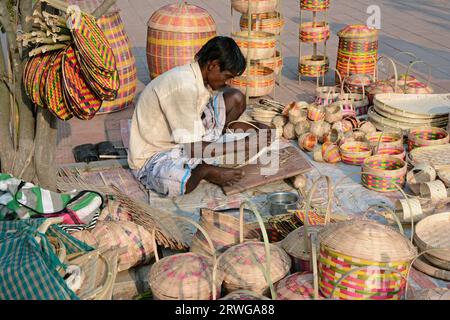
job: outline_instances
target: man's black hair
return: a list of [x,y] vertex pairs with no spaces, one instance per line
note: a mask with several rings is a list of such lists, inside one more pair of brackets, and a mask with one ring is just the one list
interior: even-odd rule
[[196,59],[198,60],[200,67],[205,66],[209,61],[218,60],[221,71],[231,71],[234,75],[239,76],[243,73],[246,67],[246,60],[237,44],[232,38],[224,36],[218,36],[209,40],[199,51],[196,55]]

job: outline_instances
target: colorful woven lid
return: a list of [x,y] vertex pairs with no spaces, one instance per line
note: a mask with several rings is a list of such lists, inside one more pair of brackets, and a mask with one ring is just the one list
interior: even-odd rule
[[219,300],[272,300],[270,299],[257,293],[247,290],[238,290],[231,293],[230,293],[222,298],[218,299]]
[[324,247],[341,254],[363,260],[383,263],[411,261],[416,256],[416,249],[409,240],[396,230],[390,227],[371,220],[351,220],[340,222],[327,225],[319,234],[321,251]]
[[[300,273],[295,273],[283,279],[277,283],[276,288],[277,296],[277,300],[314,300],[314,277],[313,273]],[[318,299],[325,299],[319,293]]]
[[48,109],[57,117],[62,120],[68,120],[72,118],[73,114],[66,103],[64,95],[64,90],[62,82],[62,58],[65,54],[65,50],[62,50],[56,54],[51,64],[46,81],[45,92],[45,96]]
[[32,82],[31,94],[31,98],[34,103],[40,107],[45,108],[46,106],[45,99],[44,95],[41,95],[41,88],[42,80],[44,76],[44,71],[47,70],[54,56],[54,51],[49,51],[51,52],[44,53],[36,70]]
[[97,24],[95,18],[91,16],[81,12],[77,6],[69,6],[68,13],[69,13],[69,17],[67,21],[67,26],[71,31],[77,50],[79,50],[81,56],[85,61],[89,65],[107,73],[115,72],[117,68],[114,53],[105,35],[101,29]]
[[193,33],[216,32],[216,25],[214,20],[210,14],[203,8],[183,2],[175,4],[170,4],[162,7],[153,13],[148,22],[148,27],[154,29],[162,31],[188,33]]
[[43,107],[47,108],[47,103],[46,92],[45,92],[48,75],[51,68],[54,60],[59,53],[58,51],[55,52],[51,51],[53,52],[49,52],[51,56],[50,57],[48,63],[46,63],[44,68],[42,70],[42,75],[40,79],[39,92],[40,98],[43,102],[44,106]]
[[338,37],[356,39],[361,39],[374,37],[378,37],[378,30],[375,28],[370,28],[365,25],[348,25],[342,29],[337,33]]
[[[153,265],[150,271],[149,278],[149,284],[153,294],[157,299],[174,300],[208,300],[212,298],[212,274],[213,268],[211,259],[201,255],[193,253],[183,253],[165,257]],[[219,272],[216,282],[216,288],[220,293],[221,276]]]
[[82,76],[81,67],[76,58],[73,46],[69,46],[65,51],[62,62],[63,82],[65,91],[67,92],[66,98],[68,98],[72,104],[69,106],[79,118],[87,120],[92,118],[101,106],[102,100],[97,97],[88,85],[85,78]]

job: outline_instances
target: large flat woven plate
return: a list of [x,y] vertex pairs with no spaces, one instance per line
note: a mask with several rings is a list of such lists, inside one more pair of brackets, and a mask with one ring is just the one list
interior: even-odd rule
[[38,67],[43,58],[43,54],[42,53],[32,57],[28,62],[26,68],[26,72],[24,80],[24,84],[25,90],[27,94],[32,101],[33,103],[38,104],[36,103],[38,102],[33,100],[33,83],[35,74]]
[[[450,247],[450,212],[431,215],[421,220],[416,226],[414,237],[416,243],[422,251],[435,248],[445,248]],[[450,261],[450,251],[439,251],[431,251],[427,254],[445,261]]]
[[99,97],[97,97],[88,85],[82,74],[81,67],[76,58],[73,46],[69,46],[66,50],[62,62],[63,83],[67,94],[73,104],[69,107],[76,110],[76,115],[80,115],[82,119],[87,120],[93,118],[96,112],[100,109],[102,101]]
[[426,163],[431,165],[437,170],[450,169],[450,144],[446,144],[442,145],[414,148],[409,154],[409,158],[412,165],[416,165],[420,163]]
[[393,121],[406,122],[414,124],[421,124],[423,125],[432,124],[435,122],[448,122],[448,117],[447,115],[434,118],[430,119],[431,118],[417,118],[419,117],[412,118],[408,117],[405,115],[399,115],[390,113],[386,111],[381,107],[380,107],[376,105],[375,104],[374,109],[377,113],[386,118],[393,120]]
[[374,101],[374,105],[390,113],[400,115],[405,115],[410,118],[416,117],[421,118],[433,118],[450,114],[450,94],[408,94],[386,93],[375,95]]
[[32,82],[31,80],[32,85],[31,90],[31,95],[32,101],[40,107],[46,108],[46,104],[45,100],[41,94],[41,88],[42,78],[44,75],[44,71],[50,64],[54,56],[54,52],[50,52],[44,53],[37,67]]
[[68,120],[72,118],[73,114],[67,106],[64,99],[64,92],[62,82],[62,58],[64,54],[64,50],[61,50],[54,58],[51,64],[50,70],[49,70],[46,82],[45,91],[45,95],[48,108],[55,116],[62,120]]
[[422,256],[421,255],[414,263],[414,267],[418,270],[432,277],[448,281],[450,281],[450,271],[444,270],[445,269],[440,269],[434,266],[429,262]]
[[44,107],[47,108],[47,101],[45,89],[46,89],[47,78],[50,70],[53,64],[52,64],[59,52],[57,50],[56,52],[52,51],[51,56],[49,61],[45,66],[42,71],[42,75],[41,80],[39,87],[39,93],[40,97],[44,104]]
[[[368,112],[368,119],[373,120],[379,124],[383,126],[385,126],[393,128],[398,128],[404,130],[408,130],[412,128],[421,127],[425,125],[422,123],[416,123],[396,121],[390,119],[383,116],[378,113],[372,108],[370,108]],[[446,119],[438,122],[432,122],[430,125],[437,127],[445,127],[449,121]]]

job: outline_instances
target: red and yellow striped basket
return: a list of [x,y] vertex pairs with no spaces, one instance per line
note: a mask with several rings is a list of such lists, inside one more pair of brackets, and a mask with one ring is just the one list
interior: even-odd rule
[[417,128],[414,128],[409,131],[408,138],[408,151],[411,151],[416,148],[420,147],[440,145],[449,143],[449,135],[447,131],[441,128],[437,127],[421,127]]
[[328,9],[330,5],[330,0],[300,0],[300,9],[302,10],[306,10],[310,11],[319,12],[328,10]]
[[402,186],[405,182],[405,178],[407,171],[407,166],[406,162],[399,158],[388,155],[375,155],[365,159],[362,165],[362,172],[364,173],[361,178],[362,185],[369,189],[380,192],[392,192],[397,190],[396,185]]
[[373,132],[367,134],[366,137],[368,141],[372,147],[376,147],[380,149],[389,146],[395,146],[402,147],[403,145],[403,136],[398,133],[394,132]]
[[249,76],[247,79],[247,70],[239,77],[233,78],[230,82],[231,86],[240,90],[245,94],[247,90],[250,97],[258,97],[268,95],[272,92],[275,86],[275,76],[274,71],[266,67],[251,65],[249,71]]
[[314,77],[319,77],[324,76],[328,72],[329,66],[329,61],[328,57],[326,57],[319,55],[314,56],[312,55],[308,55],[306,56],[302,56],[299,62],[299,72],[301,76]]
[[316,43],[325,41],[329,39],[330,35],[330,28],[327,22],[323,21],[318,22],[305,22],[300,25],[299,35],[300,41],[308,43]]
[[159,75],[175,67],[189,63],[194,60],[195,55],[206,42],[217,35],[215,21],[207,11],[200,7],[180,2],[181,3],[167,5],[155,11],[148,21],[147,46],[147,61],[151,79],[155,78]]
[[265,67],[272,69],[277,76],[281,71],[283,67],[283,58],[280,52],[276,50],[276,54],[274,57],[265,59],[253,60],[251,63],[258,66]]
[[[276,35],[280,34],[284,26],[285,22],[284,17],[278,12],[274,11],[272,12],[267,12],[259,14],[252,14],[252,31],[261,31],[271,33]],[[240,19],[240,27],[242,31],[248,31],[248,14],[243,14]]]
[[233,38],[241,49],[242,53],[246,58],[255,60],[256,59],[266,59],[274,57],[276,53],[276,36],[271,33],[260,31],[240,31],[232,34]]
[[341,157],[343,162],[350,165],[361,165],[364,161],[364,160],[372,155],[372,149],[368,143],[355,141],[356,142],[347,142],[341,145],[340,148]]
[[396,157],[400,159],[405,160],[406,152],[403,146],[387,145],[385,145],[376,150],[376,155],[390,155]]

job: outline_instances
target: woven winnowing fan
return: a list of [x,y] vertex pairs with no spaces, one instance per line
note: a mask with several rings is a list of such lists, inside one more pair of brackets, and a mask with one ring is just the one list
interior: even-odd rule
[[74,189],[79,190],[89,190],[96,191],[100,193],[112,196],[118,201],[125,211],[130,212],[132,216],[132,221],[139,225],[143,226],[147,230],[153,230],[154,226],[157,225],[156,239],[160,245],[171,249],[178,250],[187,249],[192,238],[192,233],[189,225],[179,220],[175,219],[171,213],[149,206],[148,204],[133,198],[125,194],[115,186],[105,185],[97,185],[91,184],[84,180],[82,176],[69,174],[66,170],[60,170],[57,180],[57,186],[60,191],[64,192],[68,192]]

